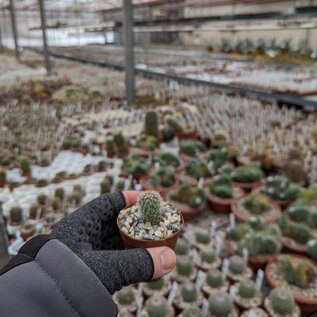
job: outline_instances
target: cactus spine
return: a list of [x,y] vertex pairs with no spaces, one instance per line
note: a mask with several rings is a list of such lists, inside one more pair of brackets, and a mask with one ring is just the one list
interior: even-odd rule
[[162,202],[160,194],[158,192],[150,191],[145,191],[147,192],[142,193],[139,199],[138,204],[144,219],[145,224],[147,222],[151,223],[151,225],[158,225],[160,222],[162,217],[161,212],[161,206]]

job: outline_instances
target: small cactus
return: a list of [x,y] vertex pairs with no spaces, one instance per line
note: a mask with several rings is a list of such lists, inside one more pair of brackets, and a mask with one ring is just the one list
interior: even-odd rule
[[234,172],[233,170],[232,176],[233,180],[240,183],[252,183],[257,182],[261,180],[263,176],[263,173],[261,169],[255,165],[253,164],[249,164],[251,165],[247,165],[237,168]]
[[224,279],[222,274],[218,269],[212,268],[207,272],[206,281],[208,285],[212,288],[216,288],[221,287],[224,283]]
[[241,257],[237,255],[234,255],[229,258],[229,270],[233,273],[237,274],[241,274],[245,271],[246,267],[242,258],[243,257]]
[[214,262],[216,258],[216,254],[215,254],[214,250],[210,249],[204,249],[201,253],[201,261],[204,262],[209,263],[209,264]]
[[157,192],[151,191],[147,191],[143,193],[142,193],[138,201],[138,205],[143,216],[145,224],[147,222],[151,223],[151,225],[158,225],[160,222],[162,218],[161,209],[162,202],[160,194]]
[[276,288],[271,291],[271,292],[269,296],[269,300],[272,308],[274,312],[286,316],[284,315],[290,314],[294,311],[295,305],[294,299],[292,295],[287,289],[280,288]]
[[190,276],[193,270],[194,266],[192,261],[189,257],[185,256],[179,256],[178,258],[177,256],[176,267],[177,273],[182,276]]
[[147,285],[149,289],[157,291],[163,289],[164,285],[165,282],[163,277],[162,277],[157,280],[152,282],[147,283]]
[[102,194],[109,193],[111,190],[111,186],[110,182],[107,179],[103,180],[100,184],[100,193]]
[[144,130],[147,135],[150,135],[157,136],[159,131],[159,125],[158,114],[154,111],[148,111],[145,117],[145,123]]
[[6,183],[7,177],[6,170],[2,168],[0,168],[0,187],[2,186]]
[[295,206],[290,206],[286,211],[286,212],[293,221],[298,222],[307,222],[309,221],[310,213],[310,209],[308,206],[302,205],[293,205]]
[[116,191],[123,191],[125,188],[125,181],[123,179],[119,179],[116,184],[115,187]]
[[239,287],[238,291],[239,295],[243,298],[252,298],[255,296],[256,290],[254,281],[249,279],[245,279],[247,280],[243,280],[239,283]]
[[119,304],[124,306],[129,305],[133,303],[135,299],[135,294],[131,287],[126,287],[122,289],[117,293],[117,297]]
[[182,316],[185,317],[204,317],[204,314],[203,313],[199,308],[195,307],[191,307],[189,308],[184,311],[183,310]]
[[195,232],[196,241],[199,243],[203,244],[207,244],[210,243],[211,239],[210,233],[207,231],[203,230],[199,230]]
[[48,200],[48,198],[46,194],[40,194],[37,196],[37,200],[39,204],[43,206],[47,204]]
[[187,242],[186,241],[182,239],[178,239],[177,244],[176,242],[175,253],[178,255],[184,255],[188,253],[189,251],[189,247]]
[[212,316],[221,317],[225,317],[229,316],[233,309],[233,302],[229,295],[224,292],[218,291],[214,293],[213,293],[209,300],[209,311]]
[[10,219],[12,224],[16,225],[20,225],[22,223],[23,219],[23,211],[21,207],[17,205],[15,206],[13,206],[10,210]]
[[61,188],[56,188],[55,191],[54,196],[58,198],[62,201],[64,200],[65,196],[65,191],[64,189],[60,187]]
[[147,302],[145,308],[149,316],[150,317],[163,317],[167,316],[169,310],[169,306],[166,300],[163,296],[152,296]]
[[196,301],[198,297],[198,293],[195,284],[191,283],[192,282],[188,282],[184,284],[181,289],[181,296],[184,302],[188,303],[192,303]]
[[305,173],[303,169],[303,166],[302,161],[298,160],[293,160],[289,162],[288,163],[286,169],[286,175],[291,181],[296,182],[301,182],[303,181],[305,177]]
[[30,161],[28,157],[21,157],[20,160],[20,167],[22,171],[22,175],[27,176],[31,173],[31,165]]

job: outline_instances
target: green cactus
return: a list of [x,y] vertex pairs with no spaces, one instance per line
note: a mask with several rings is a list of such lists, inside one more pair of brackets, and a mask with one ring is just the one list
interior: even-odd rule
[[36,219],[37,217],[38,212],[39,208],[38,204],[35,204],[31,205],[31,206],[29,210],[29,218],[32,219]]
[[307,252],[312,259],[316,261],[317,261],[317,239],[315,239],[310,241],[309,241],[307,245],[308,249]]
[[186,282],[186,283],[182,285],[181,292],[181,296],[184,302],[189,303],[195,302],[197,300],[198,296],[197,288],[196,288],[195,284],[190,282]]
[[148,151],[154,151],[157,145],[157,138],[151,135],[148,135],[142,134],[138,140],[137,141],[135,145],[138,148]]
[[272,205],[272,203],[270,197],[266,195],[262,194],[258,192],[256,192],[249,195],[244,199],[243,203],[245,207],[249,210],[249,212],[255,215],[260,215],[266,211],[269,210]]
[[146,191],[141,194],[138,201],[138,205],[143,217],[145,223],[148,222],[152,224],[150,225],[158,225],[160,222],[162,218],[162,200],[160,195],[158,192],[150,191]]
[[10,219],[12,224],[15,225],[20,225],[22,223],[23,219],[23,211],[21,207],[17,205],[12,207],[11,206],[10,213]]
[[191,307],[183,311],[182,316],[185,317],[203,317],[204,315],[203,313],[199,308],[195,307]]
[[65,191],[64,189],[60,187],[61,188],[56,188],[55,191],[54,196],[58,198],[62,201],[64,200],[65,196]]
[[205,230],[197,230],[195,233],[195,237],[197,242],[203,244],[209,244],[211,240],[211,236],[209,232]]
[[172,115],[170,115],[166,117],[166,122],[169,128],[171,128],[174,132],[175,133],[183,132],[185,130],[186,124],[184,121],[183,116],[182,118],[181,114],[175,113]]
[[169,187],[175,184],[176,180],[175,174],[173,170],[171,168],[167,167],[161,167],[160,169],[151,173],[149,179],[150,184],[156,188],[165,187]]
[[126,287],[117,292],[117,297],[119,304],[124,306],[129,305],[133,303],[135,299],[135,294],[131,287]]
[[308,286],[310,282],[316,274],[316,269],[312,264],[311,262],[303,260],[299,262],[295,270],[294,280],[295,282],[294,284],[298,287],[304,289]]
[[163,277],[162,277],[157,280],[152,282],[147,283],[147,287],[152,290],[158,291],[163,289],[164,285],[165,282]]
[[31,165],[30,161],[28,157],[21,157],[20,160],[20,167],[22,171],[23,174],[26,175],[31,173]]
[[229,240],[238,241],[239,241],[243,238],[249,233],[250,233],[250,226],[246,224],[239,224],[236,227],[232,228],[228,228],[226,232],[226,235]]
[[115,190],[118,191],[123,191],[125,188],[125,181],[123,179],[119,179],[116,184],[115,186]]
[[315,228],[317,228],[317,209],[312,209],[310,213],[310,225]]
[[178,255],[184,255],[188,254],[189,250],[189,246],[187,242],[186,241],[182,239],[178,239],[176,245],[175,249],[175,253]]
[[170,166],[175,168],[179,166],[180,166],[180,162],[178,158],[173,154],[169,152],[164,152],[160,153],[155,156],[154,157],[154,162],[159,162],[161,167],[165,167]]
[[170,198],[180,203],[186,204],[193,208],[197,208],[198,207],[204,202],[206,198],[205,194],[203,190],[197,187],[190,187],[189,185],[183,184],[176,191],[172,191],[170,194]]
[[60,199],[58,197],[54,197],[51,202],[52,203],[50,203],[54,211],[58,211],[61,207],[62,203]]
[[199,153],[204,151],[205,150],[205,146],[201,142],[193,140],[185,140],[187,141],[182,141],[180,144],[180,152],[194,158],[195,157],[197,157]]
[[295,279],[294,275],[295,275],[294,269],[294,265],[291,259],[291,257],[285,256],[279,259],[279,264],[280,264],[282,269],[283,275],[285,279],[289,284],[293,284],[295,283]]
[[246,265],[245,265],[243,260],[242,257],[241,257],[237,255],[234,255],[229,258],[229,269],[232,273],[237,274],[242,274],[246,269]]
[[127,154],[128,152],[128,144],[124,136],[120,133],[119,134],[115,134],[113,138],[114,143],[116,152],[119,157],[121,157]]
[[175,130],[170,127],[167,126],[165,127],[161,130],[161,134],[162,142],[169,142],[173,140],[176,135]]
[[0,168],[0,187],[2,183],[3,186],[6,182],[7,178],[6,170],[2,168]]
[[262,230],[264,228],[264,224],[261,219],[260,217],[251,217],[249,221],[249,225],[252,229],[257,230]]
[[130,174],[135,175],[144,174],[148,172],[150,168],[148,160],[145,158],[135,155],[132,154],[124,158],[123,162],[125,168],[129,175]]
[[231,186],[225,185],[217,185],[210,183],[209,186],[210,193],[222,199],[232,199],[234,194],[233,193],[233,189]]
[[271,292],[269,296],[269,300],[272,308],[274,312],[279,314],[283,316],[290,314],[294,311],[295,306],[295,302],[293,297],[291,293],[286,289],[280,288],[276,288],[271,291]]
[[287,215],[291,218],[290,219],[296,222],[298,222],[305,223],[309,221],[310,215],[310,209],[308,206],[302,205],[295,205],[288,207],[286,211]]
[[316,206],[317,208],[317,187],[316,185],[312,187],[304,190],[301,194],[300,197],[300,201],[304,203],[305,205],[312,206]]
[[217,288],[221,287],[224,283],[224,279],[222,274],[219,270],[215,268],[211,268],[207,273],[206,280],[207,284],[212,288]]
[[110,183],[106,178],[105,180],[103,180],[100,184],[100,193],[103,194],[111,192],[111,189],[112,187]]
[[214,262],[216,258],[216,255],[214,251],[215,250],[209,249],[205,248],[207,249],[202,250],[201,255],[201,261],[206,263],[210,263],[209,264]]
[[303,168],[303,164],[301,160],[293,160],[289,162],[288,163],[286,169],[286,175],[290,180],[294,182],[298,182],[298,183],[303,181],[305,177],[305,173]]
[[190,276],[193,271],[194,265],[191,259],[187,256],[178,256],[176,262],[176,269],[177,273],[181,276]]
[[146,304],[145,309],[150,317],[166,317],[169,311],[169,306],[166,300],[163,296],[153,296],[148,300]]
[[111,157],[115,155],[116,151],[116,146],[114,140],[110,139],[106,141],[106,150],[109,157]]
[[214,165],[214,168],[217,170],[221,167],[228,161],[229,157],[228,151],[227,148],[223,147],[225,148],[216,149],[212,149],[209,153],[208,157],[208,161],[213,161]]
[[296,147],[294,147],[294,146],[290,148],[288,152],[288,159],[289,161],[296,160],[302,160],[302,152],[298,146]]
[[227,133],[224,130],[220,129],[219,130],[215,130],[212,137],[212,145],[217,148],[221,148],[225,147],[228,143],[229,141],[229,137]]
[[187,176],[188,175],[198,180],[202,177],[205,178],[209,177],[212,175],[210,173],[206,162],[202,160],[198,159],[194,159],[194,160],[187,164],[185,168],[185,172]]
[[310,229],[306,224],[296,223],[289,223],[291,224],[284,225],[280,225],[283,235],[292,239],[297,242],[303,244],[305,244],[314,237]]
[[150,111],[146,113],[145,120],[144,130],[147,135],[150,135],[157,136],[159,132],[159,121],[158,114],[154,111]]
[[257,182],[261,180],[263,176],[263,172],[262,171],[257,165],[253,164],[251,164],[240,167],[233,171],[232,176],[232,177],[235,182],[244,183],[252,183]]
[[48,198],[46,194],[39,194],[37,197],[37,202],[41,205],[43,206],[47,204],[48,200]]
[[247,280],[242,280],[239,284],[238,292],[241,297],[243,298],[247,298],[249,299],[254,297],[256,293],[256,289],[254,281],[249,279],[245,279]]
[[79,206],[81,202],[83,197],[81,192],[77,191],[73,191],[68,198],[68,201],[75,205],[75,206]]
[[229,295],[227,293],[219,291],[215,291],[217,292],[213,293],[209,300],[209,311],[212,316],[219,317],[228,317],[232,311],[233,309],[233,302]]

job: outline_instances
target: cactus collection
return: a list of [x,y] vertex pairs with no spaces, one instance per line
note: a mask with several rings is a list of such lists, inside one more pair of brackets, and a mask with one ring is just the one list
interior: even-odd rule
[[175,184],[176,183],[176,179],[175,174],[172,168],[166,167],[162,167],[155,171],[150,173],[149,178],[149,182],[154,188],[169,187]]
[[205,200],[206,199],[205,194],[203,190],[197,187],[191,187],[188,185],[184,184],[180,186],[177,190],[170,192],[170,199],[173,201],[179,202],[180,203],[185,204],[193,208],[196,208],[200,206]]

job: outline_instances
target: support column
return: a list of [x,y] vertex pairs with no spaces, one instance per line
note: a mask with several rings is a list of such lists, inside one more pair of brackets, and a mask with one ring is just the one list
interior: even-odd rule
[[39,0],[40,13],[41,19],[41,26],[43,41],[43,49],[45,61],[45,65],[47,72],[48,75],[51,74],[51,65],[49,57],[49,51],[47,39],[46,28],[46,22],[45,5],[44,0]]
[[18,43],[18,32],[17,28],[15,11],[14,0],[10,0],[10,8],[11,20],[13,36],[14,37],[15,53],[16,59],[19,60],[20,58],[19,48]]
[[133,21],[133,7],[132,0],[123,0],[123,40],[125,52],[125,72],[126,92],[128,105],[132,105],[135,100],[135,77],[134,54],[134,44]]

